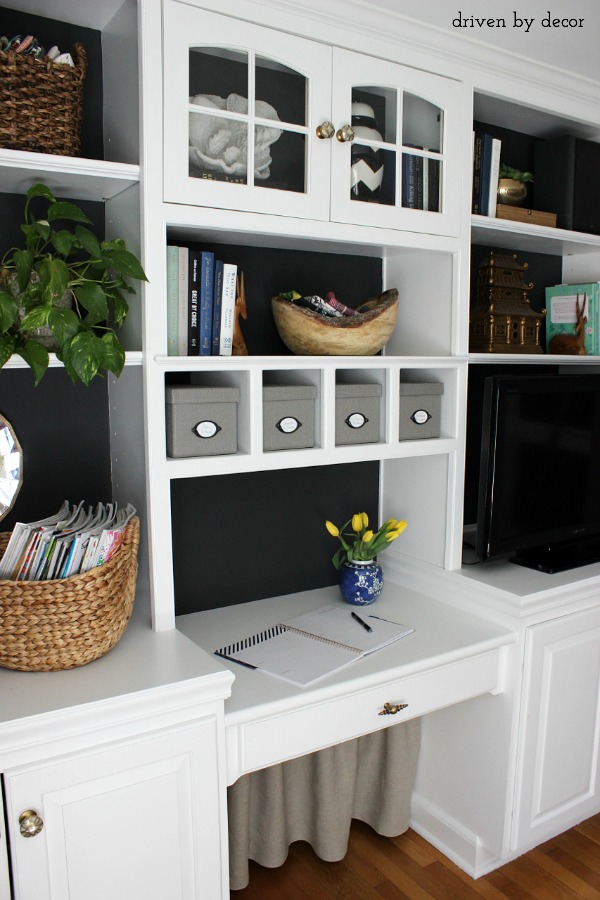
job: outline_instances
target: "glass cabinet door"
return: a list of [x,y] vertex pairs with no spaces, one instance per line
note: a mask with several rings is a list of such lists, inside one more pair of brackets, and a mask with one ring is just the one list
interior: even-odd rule
[[168,201],[328,219],[328,181],[331,141],[316,139],[315,127],[330,116],[331,50],[311,42],[213,14],[176,2],[165,5],[165,196]]
[[332,218],[341,221],[443,234],[458,234],[460,211],[460,86],[455,82],[395,64],[336,49],[334,53],[332,120],[336,126],[336,140],[332,149]]

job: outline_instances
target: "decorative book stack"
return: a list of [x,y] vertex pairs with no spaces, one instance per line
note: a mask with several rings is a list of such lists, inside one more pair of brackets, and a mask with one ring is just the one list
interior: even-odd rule
[[538,312],[531,308],[527,294],[533,287],[533,283],[525,284],[524,274],[528,267],[528,263],[518,264],[515,255],[497,255],[493,251],[479,263],[476,302],[470,317],[470,351],[494,353],[543,353],[540,343],[540,329],[546,311]]

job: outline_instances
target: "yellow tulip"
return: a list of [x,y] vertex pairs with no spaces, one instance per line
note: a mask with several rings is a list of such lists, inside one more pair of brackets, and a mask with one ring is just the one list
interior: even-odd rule
[[370,530],[364,534],[363,539],[364,543],[369,543],[373,538],[373,532],[374,531]]
[[361,532],[362,526],[362,518],[361,514],[355,514],[352,518],[352,529],[357,533]]
[[390,518],[392,519],[387,520],[381,528],[394,529],[397,527],[398,523],[394,518]]
[[364,512],[362,513],[361,514],[362,524],[364,528],[368,528],[369,522],[367,514]]
[[334,525],[330,520],[326,520],[326,528],[331,535],[335,537],[339,537],[340,533],[338,527]]
[[390,542],[394,540],[404,531],[407,526],[407,522],[403,520],[397,524],[396,528],[389,531],[387,535],[387,542]]

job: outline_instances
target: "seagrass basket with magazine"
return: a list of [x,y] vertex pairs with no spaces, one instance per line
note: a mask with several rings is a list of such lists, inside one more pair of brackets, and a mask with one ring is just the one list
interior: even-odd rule
[[[59,671],[83,665],[101,657],[114,647],[123,635],[133,608],[137,574],[137,554],[139,543],[139,517],[133,517],[125,528],[123,542],[109,561],[84,573],[63,579],[40,581],[18,581],[0,580],[0,667],[23,671]],[[10,536],[9,532],[0,534],[0,559],[4,552]]]
[[74,66],[62,63],[55,63],[49,59],[19,54],[13,50],[0,51],[0,148],[29,151],[68,156],[79,156],[81,147],[81,129],[84,81],[87,67],[86,51],[82,44],[76,43],[70,51]]

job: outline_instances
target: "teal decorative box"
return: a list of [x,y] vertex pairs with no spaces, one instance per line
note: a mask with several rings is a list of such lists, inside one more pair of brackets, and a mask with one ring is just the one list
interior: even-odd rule
[[[548,287],[545,291],[547,312],[546,319],[546,351],[552,354],[551,341],[558,335],[570,335],[573,342],[579,344],[576,340],[577,304],[583,309],[583,315],[587,318],[581,337],[586,355],[595,356],[600,355],[599,315],[600,311],[600,282],[579,284],[564,284]],[[579,346],[572,351],[578,353]]]

